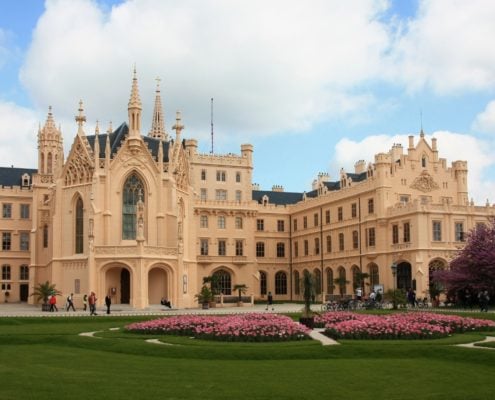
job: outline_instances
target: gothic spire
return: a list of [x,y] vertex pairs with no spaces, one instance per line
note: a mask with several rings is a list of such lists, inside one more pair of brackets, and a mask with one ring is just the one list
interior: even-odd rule
[[76,121],[78,125],[78,134],[84,134],[83,127],[84,122],[86,122],[86,117],[84,114],[83,104],[82,100],[80,100],[79,105],[78,114],[75,118]]
[[128,105],[129,127],[129,138],[140,138],[141,118],[141,114],[142,106],[139,94],[137,78],[136,68],[134,68],[133,79],[132,85],[131,94]]
[[164,116],[162,108],[159,83],[161,78],[156,78],[157,83],[156,92],[152,123],[152,126],[148,136],[160,139],[167,139],[167,134],[164,127],[165,123],[164,122]]
[[176,113],[176,122],[174,126],[171,128],[174,129],[176,132],[176,143],[179,144],[180,144],[180,136],[181,132],[184,128],[184,126],[181,121],[181,113],[182,112],[178,111]]

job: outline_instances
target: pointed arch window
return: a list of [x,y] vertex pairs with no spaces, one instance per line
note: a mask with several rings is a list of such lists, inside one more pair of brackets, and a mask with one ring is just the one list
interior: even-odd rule
[[126,181],[124,185],[123,192],[122,217],[122,238],[125,240],[132,240],[136,239],[137,221],[136,205],[140,199],[144,202],[144,185],[137,175],[134,172]]
[[83,246],[84,242],[83,235],[84,237],[83,221],[84,223],[83,214],[83,200],[79,197],[76,203],[75,216],[75,253],[78,254],[83,253]]
[[287,275],[284,271],[280,271],[276,273],[275,278],[275,294],[280,295],[286,295],[287,293]]
[[47,160],[47,174],[51,174],[52,172],[52,154],[50,153],[48,153]]
[[262,295],[266,295],[267,293],[267,276],[265,272],[261,271],[260,272],[260,294]]

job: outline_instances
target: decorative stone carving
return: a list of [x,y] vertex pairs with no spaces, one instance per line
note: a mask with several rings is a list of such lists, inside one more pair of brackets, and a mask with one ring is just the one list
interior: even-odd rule
[[439,189],[439,185],[435,182],[432,176],[426,171],[422,171],[422,172],[414,181],[411,185],[410,188],[419,190],[423,192],[429,192],[434,190]]

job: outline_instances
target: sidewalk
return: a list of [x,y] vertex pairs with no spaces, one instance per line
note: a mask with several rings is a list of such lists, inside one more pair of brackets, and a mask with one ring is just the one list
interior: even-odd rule
[[[299,312],[303,309],[303,304],[285,303],[283,304],[274,304],[274,310],[266,310],[266,305],[262,304],[250,305],[246,305],[242,307],[233,306],[225,307],[216,307],[205,310],[199,308],[171,309],[166,308],[160,305],[151,305],[145,309],[135,309],[125,304],[120,304],[112,305],[110,315],[106,315],[106,306],[101,306],[97,307],[97,317],[106,316],[126,316],[149,315],[171,315],[194,314],[230,314],[256,312],[265,313],[294,313]],[[80,317],[89,316],[89,310],[75,309],[78,311],[65,311],[62,307],[58,307],[59,312],[41,312],[41,305],[30,305],[26,303],[2,303],[0,306],[0,317]],[[317,310],[320,306],[316,304],[314,310]]]

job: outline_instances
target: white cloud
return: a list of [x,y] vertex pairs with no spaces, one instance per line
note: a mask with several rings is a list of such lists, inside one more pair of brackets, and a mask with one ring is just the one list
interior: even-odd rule
[[37,151],[35,141],[38,125],[39,117],[34,111],[18,106],[13,103],[0,101],[0,121],[3,121],[0,125],[0,160],[2,160],[2,166],[8,166],[12,165],[23,168],[37,168]]
[[430,88],[440,94],[465,91],[491,89],[495,88],[495,52],[488,50],[495,35],[495,2],[488,0],[451,0],[447,1],[429,0],[421,0],[417,17],[406,24],[405,30],[399,33],[391,55],[393,70],[391,77],[407,86],[411,90]]
[[215,97],[215,126],[220,135],[251,135],[306,129],[328,117],[345,115],[365,107],[373,98],[352,88],[381,74],[381,56],[390,44],[386,28],[378,19],[387,6],[385,1],[362,0],[358,4],[339,1],[313,1],[310,5],[294,0],[232,2],[228,0],[201,2],[189,0],[174,2],[157,0],[127,1],[114,7],[107,13],[94,2],[79,0],[69,1],[47,0],[45,12],[38,22],[21,74],[22,81],[38,107],[44,109],[51,103],[66,118],[74,114],[79,98],[84,98],[88,119],[112,120],[116,123],[125,120],[133,63],[137,64],[146,127],[151,119],[155,75],[162,77],[162,98],[166,111],[167,126],[171,126],[175,109],[182,109],[188,135],[198,137],[206,135],[209,130],[210,98]]
[[[446,159],[448,165],[457,160],[466,160],[468,164],[468,183],[469,197],[474,199],[477,205],[486,202],[487,193],[492,193],[495,188],[495,182],[492,177],[485,176],[485,171],[495,165],[495,161],[492,155],[493,143],[478,139],[470,135],[445,131],[438,131],[426,136],[426,140],[431,144],[431,137],[437,138],[439,156]],[[374,135],[366,138],[361,141],[356,141],[346,138],[341,139],[335,146],[335,154],[331,164],[331,170],[338,170],[342,167],[347,171],[354,171],[354,163],[360,159],[364,159],[366,163],[374,161],[374,155],[381,152],[387,152],[394,143],[401,143],[407,150],[409,135]],[[418,139],[417,134],[415,138],[416,144]]]
[[486,133],[495,133],[495,99],[487,104],[485,110],[478,114],[475,118],[473,125],[473,129]]

